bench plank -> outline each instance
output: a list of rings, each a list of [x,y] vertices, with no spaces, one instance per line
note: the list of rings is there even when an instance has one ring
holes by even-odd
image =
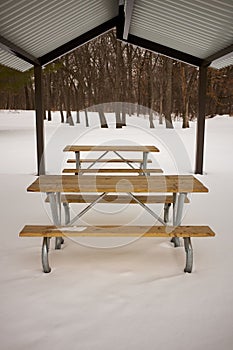
[[[80,226],[64,226],[60,227],[48,225],[26,225],[21,231],[19,235],[21,237],[55,237],[78,236],[82,237],[86,236],[101,237],[122,237],[126,236],[131,237],[137,236],[150,237],[212,237],[216,235],[209,226],[180,226],[176,227],[172,226],[86,226],[88,227]]]
[[[78,162],[82,163],[92,163],[96,162],[109,163],[143,163],[143,160],[141,159],[130,159],[112,158],[103,158],[99,159],[86,158],[78,160],[80,161]],[[72,158],[67,160],[67,163],[76,163],[76,160]],[[152,160],[148,158],[147,163],[152,163]]]
[[[141,174],[148,173],[163,173],[163,170],[158,168],[159,169],[138,169],[120,168],[112,168],[90,169],[80,169],[70,168],[67,168],[63,169],[62,173],[73,173],[77,174],[82,173],[123,173],[137,173]]]

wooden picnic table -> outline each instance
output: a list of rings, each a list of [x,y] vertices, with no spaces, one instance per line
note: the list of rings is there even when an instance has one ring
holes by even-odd
[[[193,175],[169,175],[147,176],[120,176],[64,175],[41,175],[26,190],[30,192],[47,192],[53,219],[53,226],[37,225],[26,225],[20,233],[20,237],[43,237],[42,250],[42,264],[44,272],[51,272],[48,256],[50,240],[51,236],[56,238],[56,246],[59,250],[65,236],[119,236],[138,236],[142,235],[146,237],[171,237],[175,246],[180,246],[179,237],[184,238],[184,246],[186,254],[186,263],[184,272],[192,272],[193,256],[193,252],[191,242],[191,237],[210,237],[214,236],[214,232],[207,226],[181,226],[183,207],[189,193],[208,193],[207,187]],[[73,226],[76,221],[97,203],[102,201],[106,195],[112,192],[128,195],[131,200],[141,206],[163,225],[161,226],[124,226],[86,227]],[[65,226],[62,226],[61,213],[61,209],[62,197],[69,192],[74,193],[83,194],[85,203],[85,193],[96,193],[93,197],[93,201],[89,204],[73,218],[65,222]],[[166,199],[166,193],[173,193],[173,221],[172,226],[167,226],[167,223],[148,206],[144,197],[136,194],[146,194],[150,197],[157,193],[163,193]],[[112,203],[108,201],[107,204]]]
[[[32,192],[44,192],[48,194],[53,220],[55,225],[61,225],[61,193],[95,193],[99,195],[81,212],[69,222],[72,224],[76,221],[92,207],[100,201],[109,193],[122,193],[126,194],[146,210],[163,225],[167,223],[162,219],[134,194],[146,193],[149,195],[156,193],[173,193],[173,225],[180,225],[182,217],[183,207],[188,193],[208,192],[208,189],[196,178],[192,175],[169,175],[147,176],[117,176],[113,175],[105,176],[81,175],[82,176],[72,175],[41,175],[28,187],[27,191]],[[179,245],[178,240],[175,240],[175,244]]]
[[[89,165],[88,170],[92,167],[98,162],[106,160],[106,162],[115,162],[116,160],[127,163],[129,167],[134,168],[132,163],[137,162],[141,162],[141,169],[146,169],[148,161],[148,153],[159,152],[159,150],[157,147],[149,145],[90,145],[67,145],[63,151],[66,152],[74,152],[75,154],[76,169],[80,169],[81,163],[85,161],[85,159],[81,159],[81,152],[102,152],[100,156],[91,160],[91,165]],[[129,159],[122,155],[122,152],[142,152],[142,159],[133,159],[135,158]],[[109,152],[113,152],[117,158],[112,158],[108,159],[104,158]],[[73,160],[68,160],[69,163]]]

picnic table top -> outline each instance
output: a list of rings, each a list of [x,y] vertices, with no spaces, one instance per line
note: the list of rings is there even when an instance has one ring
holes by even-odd
[[[145,176],[117,176],[113,175],[109,176],[77,175],[40,175],[27,189],[27,191],[32,192],[80,192],[78,193],[92,192],[96,193],[103,192],[125,193],[129,192],[146,193],[158,192],[163,193],[169,192],[176,193],[181,192],[185,193],[198,192],[208,192],[208,189],[196,178],[192,175],[167,175]]]
[[[70,151],[75,152],[79,152],[84,151],[82,152],[95,151],[117,151],[122,152],[120,151],[127,152],[129,151],[134,152],[159,152],[158,148],[154,146],[140,145],[98,145],[67,145],[64,149],[63,151],[66,152]]]

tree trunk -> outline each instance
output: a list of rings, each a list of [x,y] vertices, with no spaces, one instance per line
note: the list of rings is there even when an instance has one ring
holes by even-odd
[[[85,119],[86,127],[89,127],[88,114],[87,110],[86,109],[84,110],[85,114]]]
[[[26,83],[24,87],[25,95],[25,108],[26,110],[30,110],[31,108],[29,96],[29,93],[28,88]]]
[[[64,115],[63,110],[60,110],[61,119],[61,123],[64,123]]]
[[[128,114],[131,116],[133,112],[132,110],[133,98],[133,59],[133,54],[135,51],[136,50],[132,45],[128,44],[127,47],[127,60],[128,78],[128,85],[127,89],[128,101]]]
[[[80,114],[78,110],[76,112],[76,123],[80,123]]]
[[[67,111],[66,120],[66,124],[67,122],[70,126],[74,126],[74,122],[72,116],[71,111]]]
[[[172,77],[173,63],[172,59],[166,57],[164,58],[165,66],[165,73],[166,71],[165,77],[166,81],[165,82],[164,101],[163,99],[164,105],[164,112],[165,118],[166,128],[173,128],[172,119],[171,120],[172,106]]]
[[[148,91],[148,106],[150,110],[149,111],[149,122],[150,128],[154,128],[153,117],[153,112],[154,98],[153,79],[152,59],[152,52],[148,52],[147,72],[148,78],[147,76],[148,81],[147,85]]]
[[[190,102],[186,101],[185,106],[185,111],[183,115],[183,119],[182,128],[189,128],[189,103]]]
[[[98,106],[97,110],[99,114],[99,116],[101,128],[108,128],[107,120],[106,119],[102,106]]]
[[[48,117],[48,121],[51,121],[52,119],[51,115],[51,111],[50,108],[47,112]]]
[[[159,97],[160,95],[159,104],[159,124],[163,124],[163,94],[162,96],[163,92],[163,87],[161,83],[160,84],[160,93]]]
[[[116,45],[116,80],[115,87],[116,99],[115,108],[116,124],[116,128],[122,128],[122,125],[120,111],[120,93],[121,75],[121,63],[122,59],[121,54],[121,41],[117,40]]]
[[[150,128],[155,128],[153,120],[153,113],[152,109],[150,109],[149,114],[149,120]]]
[[[126,102],[124,103],[122,103],[122,126],[126,126],[127,125],[126,122]]]
[[[116,102],[115,104],[115,108],[116,122],[116,128],[122,128],[122,123],[120,109],[120,102]]]

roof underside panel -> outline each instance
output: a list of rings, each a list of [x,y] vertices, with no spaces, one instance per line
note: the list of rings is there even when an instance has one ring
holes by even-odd
[[[118,15],[118,1],[100,0],[17,0],[2,0],[0,4],[1,21],[0,22],[0,34],[6,39],[20,47],[25,51],[38,58],[55,49],[75,38],[105,22]]]
[[[219,59],[216,59],[216,60],[212,62],[211,67],[213,68],[220,69],[224,67],[226,67],[232,65],[233,65],[233,52],[229,53],[229,54],[224,56]]]
[[[16,69],[20,71],[25,71],[33,67],[31,64],[13,55],[8,52],[4,51],[1,48],[0,51],[0,62],[1,64],[11,68]]]
[[[134,3],[129,33],[135,36],[193,56],[199,59],[205,59],[212,55],[233,44],[233,0],[134,0]],[[44,57],[48,54],[106,22],[114,18],[118,15],[119,0],[8,0],[0,0],[0,7],[1,20],[0,25],[0,35],[14,45],[36,58]],[[31,68],[31,64],[6,52],[0,50],[0,63],[22,71]],[[213,67],[220,68],[226,65],[233,64],[233,59],[228,54],[226,58],[220,59],[213,63]]]
[[[129,33],[157,43],[192,55],[204,59],[211,55],[232,44],[233,40],[233,0],[194,0],[190,1],[186,0],[135,0]]]

